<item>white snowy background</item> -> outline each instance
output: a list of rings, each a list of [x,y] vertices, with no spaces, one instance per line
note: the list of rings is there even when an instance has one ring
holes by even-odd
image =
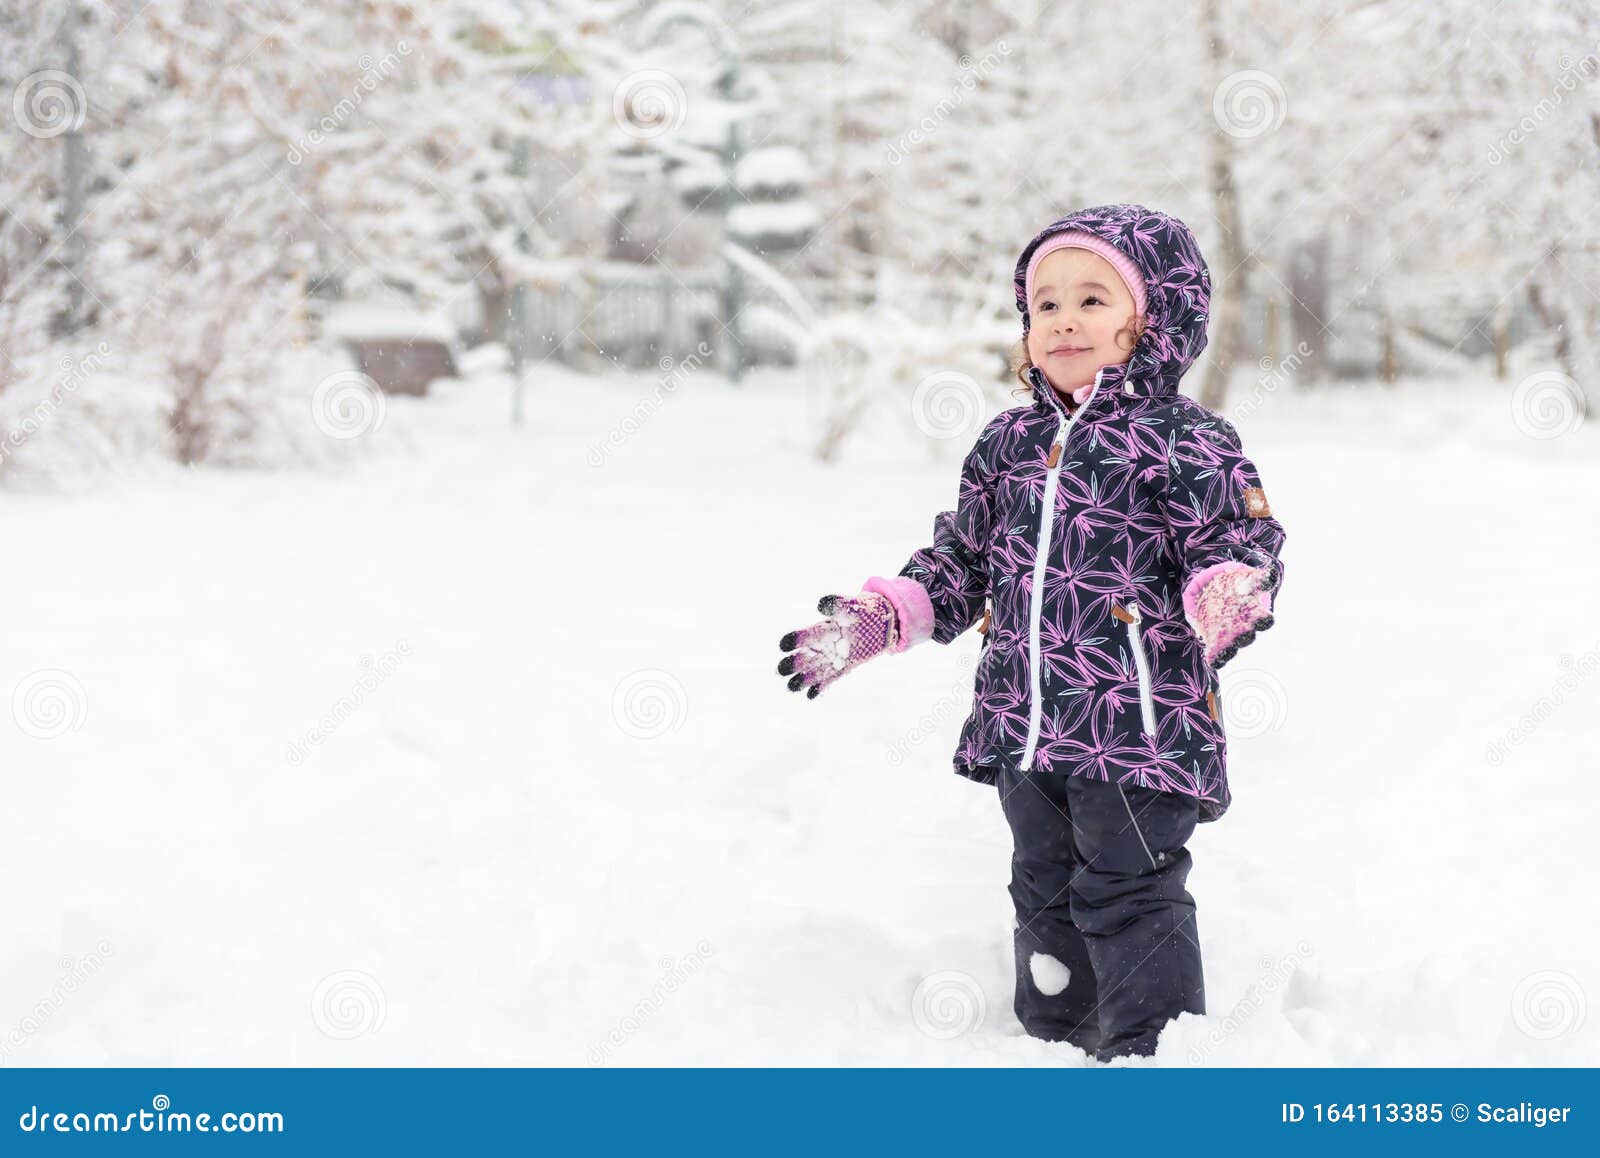
[[[1081,1051],[1024,1037],[1011,1013],[1010,837],[993,790],[954,777],[949,760],[970,700],[976,635],[880,660],[808,703],[776,676],[778,636],[813,619],[817,597],[896,570],[954,500],[960,460],[990,413],[1015,403],[1001,358],[1018,327],[1008,275],[1027,236],[1068,208],[1121,199],[1158,205],[1193,225],[1219,282],[1212,350],[1184,385],[1237,423],[1289,535],[1277,625],[1224,669],[1234,807],[1191,841],[1209,1012],[1172,1023],[1149,1065],[1593,1065],[1600,1061],[1600,873],[1592,846],[1600,770],[1600,610],[1597,595],[1600,21],[1584,3],[1132,3],[1110,20],[1094,5],[482,3],[192,6],[21,2],[0,18],[0,525],[6,529],[0,638],[0,860],[8,935],[0,940],[0,1064],[1087,1065]],[[648,270],[685,313],[733,262],[744,274],[751,348],[775,352],[735,377],[720,324],[705,355],[606,310],[623,272]],[[412,340],[443,340],[458,368],[419,398],[380,392],[339,339],[388,320]],[[719,178],[714,147],[734,121],[748,156],[726,220],[671,194]],[[718,94],[716,43],[739,55],[740,92]]]

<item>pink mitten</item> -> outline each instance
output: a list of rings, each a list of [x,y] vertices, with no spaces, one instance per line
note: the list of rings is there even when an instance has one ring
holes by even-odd
[[[1213,668],[1220,668],[1259,633],[1274,624],[1269,571],[1238,561],[1226,561],[1205,568],[1196,573],[1184,589],[1183,600],[1187,620],[1202,643],[1206,660]]]
[[[857,596],[829,595],[819,600],[818,609],[827,618],[811,626],[783,635],[779,649],[789,653],[778,663],[778,674],[790,677],[787,687],[798,692],[804,687],[812,700],[841,676],[887,650],[899,652],[932,636],[933,612],[927,593],[915,580],[901,577],[887,580],[874,577]]]

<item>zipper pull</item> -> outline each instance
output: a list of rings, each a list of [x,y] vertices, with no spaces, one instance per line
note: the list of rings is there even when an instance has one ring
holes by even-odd
[[[1124,608],[1119,604],[1113,603],[1111,611],[1115,619],[1126,624],[1132,624],[1139,621]]]
[[[989,630],[991,621],[991,609],[986,606],[982,622],[978,629],[980,635],[986,636]]]
[[[1052,444],[1047,461],[1047,467],[1053,469],[1058,465],[1062,448],[1062,444],[1058,441]]]

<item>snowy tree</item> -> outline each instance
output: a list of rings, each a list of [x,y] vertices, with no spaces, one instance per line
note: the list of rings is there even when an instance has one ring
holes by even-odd
[[[538,102],[519,81],[572,27],[555,8],[483,3],[422,6],[382,0],[321,10],[264,0],[216,8],[157,0],[149,4],[84,7],[76,36],[81,75],[60,83],[78,109],[88,147],[88,210],[75,230],[62,227],[61,142],[51,131],[6,135],[4,243],[12,367],[23,364],[22,348],[42,349],[41,328],[80,283],[94,296],[95,338],[110,343],[120,374],[155,387],[113,395],[139,411],[120,415],[122,427],[160,427],[151,437],[182,463],[323,452],[328,440],[302,420],[296,446],[259,442],[298,430],[287,410],[304,407],[305,372],[295,354],[314,333],[307,299],[320,285],[348,295],[387,296],[423,308],[444,309],[486,282],[531,278],[540,248],[555,248],[540,224],[556,199],[532,203],[539,190],[522,176],[529,141],[555,150],[584,131],[579,123],[536,117]],[[16,35],[6,37],[6,69],[17,84],[58,57],[60,6],[37,1],[8,16]],[[69,441],[91,409],[66,408],[50,432]],[[57,257],[75,243],[87,254],[81,269],[71,270]],[[38,116],[49,116],[51,89],[41,85]]]

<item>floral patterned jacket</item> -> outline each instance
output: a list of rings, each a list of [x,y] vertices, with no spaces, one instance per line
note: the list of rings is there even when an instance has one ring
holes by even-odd
[[[1035,368],[1033,404],[1006,410],[988,423],[963,463],[957,509],[936,516],[932,544],[915,552],[899,574],[923,586],[932,608],[931,638],[947,644],[983,617],[985,626],[972,707],[953,759],[957,773],[992,784],[999,768],[1052,770],[1196,796],[1205,822],[1220,817],[1228,806],[1225,717],[1217,680],[1184,613],[1183,590],[1207,569],[1232,560],[1265,569],[1273,592],[1282,584],[1284,529],[1272,514],[1258,473],[1229,421],[1178,393],[1179,381],[1205,346],[1211,278],[1193,237],[1183,222],[1140,206],[1118,205],[1082,210],[1051,224],[1030,242],[1016,265],[1017,304],[1028,324],[1023,288],[1028,260],[1041,241],[1064,229],[1087,229],[1116,245],[1139,265],[1148,285],[1148,324],[1127,364],[1102,368],[1087,401],[1071,411]]]

